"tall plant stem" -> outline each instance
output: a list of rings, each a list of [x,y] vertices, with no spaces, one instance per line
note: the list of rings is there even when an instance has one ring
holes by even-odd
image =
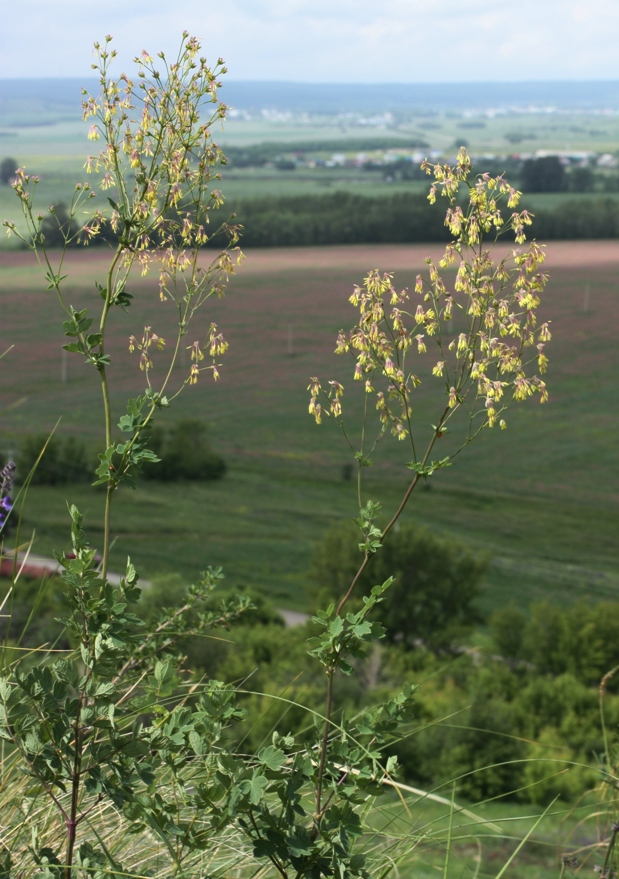
[[[315,810],[316,822],[320,822],[321,816],[322,789],[328,742],[333,695],[333,685],[334,669],[330,668],[327,672],[328,679],[327,688],[327,694],[325,714],[325,719],[318,770],[318,778],[316,792],[316,808]]]
[[[112,289],[115,270],[122,254],[122,249],[119,245],[111,264],[107,276],[105,292],[105,299],[101,314],[99,329],[101,336],[101,342],[99,348],[102,357],[105,353],[105,334],[107,318],[112,302]],[[104,519],[104,537],[102,557],[102,579],[106,578],[109,561],[111,523],[111,508],[115,484],[110,474],[107,486]],[[103,400],[105,429],[105,448],[109,449],[112,444],[112,415],[108,382],[105,364],[103,362],[99,368]]]
[[[64,872],[65,879],[71,879],[73,871],[73,858],[77,832],[80,780],[82,757],[82,738],[81,719],[85,693],[85,688],[81,693],[78,703],[75,721],[75,746],[71,785],[71,803],[69,815],[66,821],[67,829],[67,837],[65,867]]]
[[[325,718],[318,771],[316,794],[316,820],[320,821],[320,817],[324,771],[328,744],[333,696],[333,685],[334,669],[328,669],[328,677]],[[382,541],[392,529],[407,505],[411,495],[419,481],[420,475],[416,473],[403,496],[397,509],[380,536]],[[362,563],[354,577],[346,593],[340,601],[335,614],[339,616],[352,594],[361,576],[368,565],[373,554],[366,552]],[[422,466],[426,465],[437,438],[436,431],[428,446],[422,461]],[[443,412],[439,421],[440,427],[448,411],[447,407]]]
[[[108,483],[106,495],[104,514],[104,536],[101,573],[102,579],[106,579],[109,561],[109,555],[111,539],[111,511],[114,488],[113,484]]]

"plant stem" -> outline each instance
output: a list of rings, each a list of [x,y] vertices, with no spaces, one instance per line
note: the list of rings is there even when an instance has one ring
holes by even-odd
[[[331,715],[332,710],[334,669],[330,668],[327,672],[328,679],[327,688],[327,698],[326,703],[325,718],[318,771],[318,776],[316,792],[316,821],[319,822],[321,817],[321,806],[323,781],[327,750]]]
[[[69,815],[66,821],[67,829],[67,837],[65,867],[65,879],[71,879],[74,850],[77,832],[79,794],[81,767],[81,754],[82,740],[80,727],[84,693],[82,691],[77,708],[75,724],[75,748],[71,787],[71,803]]]
[[[601,879],[609,879],[609,867],[616,841],[617,833],[619,833],[619,823],[614,822],[611,829],[611,836],[604,860],[601,875]]]
[[[109,483],[106,492],[106,497],[104,515],[104,538],[102,559],[101,576],[104,581],[106,577],[108,569],[110,549],[111,527],[111,510],[113,495],[115,489],[113,483]]]
[[[325,718],[318,771],[316,794],[316,821],[320,822],[323,779],[328,743],[333,696],[333,682],[334,670],[330,668],[327,672],[328,677]],[[382,533],[381,540],[389,533],[402,513],[412,493],[419,481],[420,475],[416,473],[405,493],[396,511]],[[336,616],[339,616],[345,605],[350,598],[361,576],[365,570],[372,556],[370,553],[366,552],[363,562],[354,577],[349,588],[337,607]],[[425,467],[437,437],[436,431],[428,446],[422,462]],[[446,407],[439,421],[439,427],[442,423],[448,410]]]
[[[99,329],[101,336],[101,342],[99,348],[102,357],[105,353],[105,332],[107,318],[112,301],[112,289],[114,273],[123,249],[119,246],[116,251],[107,275],[105,298],[101,314]],[[106,577],[109,563],[111,518],[111,507],[113,494],[115,486],[114,480],[109,478],[107,488],[104,521],[104,539],[102,557],[102,579]],[[103,399],[105,427],[105,448],[109,449],[112,444],[112,416],[110,398],[105,363],[99,366]]]

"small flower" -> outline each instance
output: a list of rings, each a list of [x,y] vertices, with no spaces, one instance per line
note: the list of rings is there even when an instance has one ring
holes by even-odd
[[[313,376],[310,380],[310,383],[307,388],[310,392],[312,397],[315,398],[317,397],[321,390],[321,386],[318,378]]]
[[[15,463],[9,460],[0,472],[0,494],[10,494],[12,488],[16,467]]]
[[[384,372],[387,376],[391,376],[396,373],[396,369],[394,364],[391,358],[387,357],[384,364]]]
[[[347,352],[349,349],[349,343],[342,329],[338,333],[336,345],[335,353],[340,354]]]
[[[310,400],[309,409],[309,413],[314,416],[317,424],[321,424],[322,420],[322,410],[321,403],[317,402],[316,397],[312,396]]]
[[[190,357],[192,361],[196,361],[196,363],[204,359],[204,355],[201,350],[199,342],[197,340],[189,346],[187,346],[187,350],[191,351]]]

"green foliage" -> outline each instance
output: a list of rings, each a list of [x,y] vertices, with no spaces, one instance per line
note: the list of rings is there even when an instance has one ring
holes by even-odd
[[[515,659],[522,656],[522,648],[523,636],[526,624],[526,616],[514,603],[510,604],[494,612],[489,621],[489,627],[495,647],[499,654],[506,659]]]
[[[560,192],[565,186],[565,168],[558,156],[548,156],[537,159],[527,159],[523,164],[521,175],[521,185],[524,192],[534,193],[545,192]]]
[[[36,863],[92,865],[116,867],[104,845],[93,847],[87,840],[78,845],[78,830],[98,804],[109,802],[124,814],[129,834],[148,828],[156,834],[180,834],[188,851],[202,849],[201,833],[191,831],[180,815],[174,785],[196,774],[189,754],[211,754],[224,726],[240,714],[231,706],[232,693],[213,681],[202,688],[190,711],[183,700],[170,704],[170,697],[178,688],[181,670],[176,659],[178,633],[198,633],[228,622],[244,608],[241,602],[215,613],[203,611],[191,623],[187,616],[196,603],[209,597],[221,574],[209,571],[200,582],[188,589],[184,607],[161,617],[156,628],[140,633],[141,621],[132,609],[140,599],[137,574],[130,562],[119,586],[113,586],[96,572],[95,554],[86,541],[79,512],[72,506],[72,554],[59,556],[68,607],[63,622],[76,653],[55,660],[54,655],[37,665],[21,662],[5,669],[0,685],[0,736],[12,746],[31,782],[33,796],[49,796],[60,821],[66,825],[67,845],[64,854],[56,847],[35,847],[31,854]],[[172,788],[153,787],[156,777],[160,781],[169,776]]]
[[[18,167],[18,164],[15,159],[7,156],[0,164],[0,182],[5,185],[10,184],[14,177]]]
[[[472,704],[454,720],[421,731],[408,746],[408,754],[403,748],[396,751],[405,769],[413,772],[422,783],[444,784],[456,778],[459,794],[472,801],[477,801],[496,796],[506,796],[522,787],[522,766],[517,762],[523,758],[525,749],[515,736],[514,708],[504,700],[497,700],[494,695],[476,688]]]
[[[210,480],[222,478],[226,470],[225,462],[220,456],[213,452],[208,441],[207,426],[198,420],[190,419],[181,421],[168,430],[160,427],[153,428],[148,443],[159,460],[156,466],[146,467],[143,472],[145,478],[166,481],[173,481],[181,479],[196,480]]]
[[[619,205],[613,199],[597,197],[576,201],[566,200],[558,210],[539,209],[536,213],[536,227],[540,235],[549,240],[589,240],[615,238],[619,237]]]
[[[14,586],[10,581],[3,581],[0,602],[4,604],[5,619],[0,623],[0,631],[3,641],[8,644],[18,644],[25,647],[38,648],[45,644],[66,648],[70,645],[64,627],[57,618],[66,616],[68,607],[64,593],[65,589],[63,582],[56,577],[33,579],[22,576]]]
[[[573,192],[592,192],[595,186],[596,178],[594,173],[590,167],[576,167],[571,170],[567,176],[566,180],[568,189]]]
[[[439,209],[429,204],[425,196],[413,194],[396,194],[386,197],[371,197],[342,192],[325,195],[311,195],[264,198],[239,201],[231,204],[236,216],[236,220],[243,228],[243,243],[248,247],[293,246],[313,246],[325,244],[366,243],[396,243],[442,241],[448,240],[449,234],[444,225],[444,215]]]
[[[464,544],[450,538],[439,538],[430,531],[411,524],[406,524],[391,532],[380,551],[362,574],[357,587],[359,595],[369,595],[374,583],[392,575],[394,581],[383,602],[376,610],[376,617],[385,626],[389,640],[411,646],[419,639],[433,649],[447,645],[480,618],[474,600],[479,596],[481,580],[487,566],[486,559],[473,555]],[[358,531],[351,525],[343,525],[328,532],[316,555],[312,571],[318,603],[341,596],[359,566]]]
[[[586,685],[597,685],[604,674],[619,664],[619,605],[614,602],[602,602],[592,605],[583,601],[564,607],[544,601],[532,605],[530,619],[525,621],[523,615],[512,608],[496,612],[490,622],[497,650],[512,659],[520,659],[532,663],[539,674],[561,675],[569,674]]]
[[[27,477],[41,455],[41,457],[34,471],[31,482],[36,485],[60,485],[90,481],[94,475],[94,465],[84,443],[74,437],[67,437],[63,440],[55,435],[37,434],[24,438],[16,458],[18,479],[23,482]]]

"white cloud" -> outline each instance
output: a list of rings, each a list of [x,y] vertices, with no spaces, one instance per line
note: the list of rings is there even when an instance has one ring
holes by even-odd
[[[168,0],[110,0],[102,6],[90,6],[76,0],[23,0],[5,12],[0,37],[0,76],[86,76],[90,67],[92,42],[112,32],[124,67],[140,49],[175,51],[183,28],[202,37],[208,57],[225,56],[232,79],[371,82],[459,81],[592,78],[619,79],[619,60],[614,39],[619,29],[619,4],[614,0],[596,0],[595,5],[576,0],[520,0],[516,8],[511,0],[380,0],[235,0],[179,0],[171,5]]]

